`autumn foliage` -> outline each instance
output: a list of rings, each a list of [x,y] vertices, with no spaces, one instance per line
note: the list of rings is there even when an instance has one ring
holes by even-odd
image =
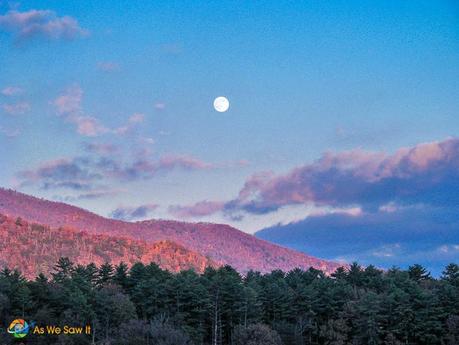
[[[342,264],[318,259],[296,251],[279,246],[257,238],[227,225],[207,223],[192,223],[162,220],[152,220],[140,222],[128,222],[105,218],[85,210],[62,203],[40,199],[17,192],[0,188],[0,212],[13,218],[20,217],[39,224],[44,224],[56,229],[63,228],[71,228],[94,235],[112,236],[144,241],[151,244],[161,241],[171,241],[189,250],[210,258],[215,262],[230,265],[242,273],[254,270],[265,273],[277,269],[288,271],[295,268],[308,269],[312,267],[319,269],[329,274],[335,271]],[[112,242],[107,237],[103,237],[107,243]],[[104,254],[100,253],[104,260]]]

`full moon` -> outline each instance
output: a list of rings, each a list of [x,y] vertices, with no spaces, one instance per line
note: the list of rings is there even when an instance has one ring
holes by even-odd
[[[215,99],[213,104],[216,111],[221,112],[226,112],[229,108],[229,104],[230,106],[228,99],[225,97],[221,96],[216,98]]]

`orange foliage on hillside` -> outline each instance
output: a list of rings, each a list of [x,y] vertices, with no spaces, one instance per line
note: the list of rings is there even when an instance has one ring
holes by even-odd
[[[11,217],[22,217],[31,221],[57,228],[67,226],[85,231],[91,234],[101,234],[109,236],[125,237],[150,243],[161,241],[171,241],[210,258],[215,261],[230,265],[242,273],[253,270],[265,273],[278,269],[287,271],[297,268],[306,269],[313,267],[328,273],[334,272],[341,264],[319,259],[294,250],[285,248],[260,239],[227,225],[207,223],[192,223],[162,220],[152,220],[140,222],[129,222],[105,218],[83,209],[62,203],[37,198],[14,191],[0,188],[0,212]]]
[[[99,266],[106,262],[117,264],[124,262],[129,265],[139,261],[145,263],[156,262],[161,268],[176,272],[188,269],[193,269],[198,272],[203,272],[207,266],[218,267],[217,263],[199,254],[170,241],[162,241],[150,244],[143,241],[120,237],[101,235],[94,235],[68,228],[53,229],[47,226],[28,222],[19,218],[11,218],[0,214],[0,267],[7,267],[11,269],[19,269],[27,278],[33,278],[40,273],[50,274],[59,257],[69,257],[74,263],[86,265],[92,262]]]

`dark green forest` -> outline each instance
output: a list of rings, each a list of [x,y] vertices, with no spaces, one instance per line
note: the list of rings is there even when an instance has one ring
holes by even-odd
[[[8,344],[16,342],[5,330],[13,319],[22,318],[37,325],[91,325],[92,335],[46,335],[30,334],[21,341],[25,344],[87,344],[140,345],[144,344],[171,345],[260,345],[353,344],[357,345],[436,344],[459,344],[459,265],[449,264],[440,278],[434,279],[422,266],[414,265],[407,270],[393,269],[382,271],[370,266],[364,268],[355,263],[346,270],[341,268],[329,277],[315,269],[304,271],[298,269],[285,273],[278,270],[268,274],[250,272],[244,277],[228,265],[217,269],[209,268],[201,275],[189,270],[174,274],[161,269],[155,264],[146,265],[138,263],[129,268],[123,264],[116,266],[105,264],[100,267],[75,265],[66,258],[60,258],[51,277],[40,275],[33,281],[26,280],[19,272],[4,268],[0,273],[0,344]]]

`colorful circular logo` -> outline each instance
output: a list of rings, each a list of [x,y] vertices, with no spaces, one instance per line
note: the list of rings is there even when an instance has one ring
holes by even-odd
[[[27,322],[25,320],[21,319],[17,319],[12,322],[8,328],[8,333],[12,334],[14,337],[20,339],[20,338],[24,338],[28,334],[29,330],[29,326]]]

